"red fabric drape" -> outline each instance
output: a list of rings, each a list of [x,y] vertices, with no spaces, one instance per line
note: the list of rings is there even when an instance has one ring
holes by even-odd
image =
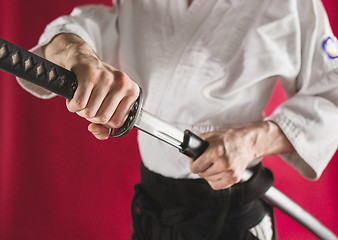
[[[86,121],[67,111],[64,100],[58,97],[47,101],[35,98],[20,88],[12,76],[0,71],[0,240],[33,239],[82,239],[130,239],[131,225],[129,206],[133,191],[133,184],[138,181],[138,164],[140,160],[135,137],[136,131],[120,139],[110,139],[106,141],[97,141],[86,131],[87,125]],[[277,157],[269,157],[264,160],[265,164],[271,168],[275,174],[275,185],[309,211],[338,235],[337,219],[338,215],[338,194],[336,189],[338,164],[338,155],[336,154],[321,178],[317,182],[308,181]],[[45,25],[57,16],[69,13],[74,6],[90,3],[99,3],[111,5],[110,0],[69,0],[37,1],[0,0],[0,36],[27,49],[35,45]],[[276,221],[280,239],[316,239],[295,222],[276,210]],[[337,0],[324,0],[336,35],[338,35],[338,24],[333,17],[338,14]],[[284,97],[278,90],[267,109],[269,113]]]

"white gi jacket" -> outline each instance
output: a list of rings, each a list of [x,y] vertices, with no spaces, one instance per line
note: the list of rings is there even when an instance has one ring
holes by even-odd
[[[40,47],[46,44],[57,34],[63,32],[75,33],[88,42],[103,60],[125,72],[137,83],[141,86],[145,94],[144,109],[176,126],[182,130],[189,129],[196,133],[230,127],[250,122],[260,121],[264,119],[263,111],[278,79],[280,79],[289,99],[278,107],[267,119],[277,122],[298,153],[281,155],[283,159],[292,165],[307,178],[315,179],[319,177],[337,149],[338,141],[338,59],[333,57],[338,49],[322,4],[319,0],[196,0],[188,7],[185,0],[124,0],[115,3],[115,8],[93,5],[76,8],[69,16],[63,16],[48,25],[35,51],[42,55]],[[177,178],[191,178],[198,177],[190,173],[189,160],[172,147],[141,132],[138,136],[140,150],[144,164],[151,170],[166,176]],[[37,96],[48,99],[54,95],[20,80],[23,86]]]

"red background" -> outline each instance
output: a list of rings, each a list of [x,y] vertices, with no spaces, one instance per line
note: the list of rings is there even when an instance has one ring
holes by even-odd
[[[66,110],[64,100],[58,97],[48,101],[37,99],[20,88],[12,76],[0,71],[0,215],[0,240],[33,239],[92,239],[130,239],[131,223],[129,206],[133,191],[133,184],[138,181],[138,164],[140,160],[135,137],[136,131],[120,139],[110,139],[104,142],[95,140],[87,130],[87,122]],[[264,160],[265,164],[271,168],[275,175],[275,186],[281,190],[296,201],[337,234],[338,230],[337,218],[338,214],[338,195],[336,186],[338,165],[338,154],[336,154],[320,179],[315,182],[307,180],[277,157],[269,157]],[[46,24],[59,15],[68,14],[74,6],[90,3],[100,3],[111,5],[110,0],[55,0],[51,1],[39,0],[34,1],[0,0],[0,36],[27,49],[35,45]],[[317,239],[307,231],[282,213],[276,210],[276,221],[280,239]],[[338,14],[337,0],[324,0],[334,31],[338,36],[338,24],[334,16]],[[284,97],[279,85],[266,111],[269,113]]]

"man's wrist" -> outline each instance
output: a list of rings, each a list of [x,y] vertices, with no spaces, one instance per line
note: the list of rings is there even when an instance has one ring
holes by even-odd
[[[74,34],[63,33],[56,36],[45,46],[44,46],[43,50],[45,58],[63,67],[65,67],[69,51],[74,47],[80,45],[84,45],[85,43],[81,38]]]
[[[292,145],[283,132],[279,126],[275,123],[271,121],[264,121],[257,136],[258,151],[261,158],[262,157],[270,155],[274,155],[291,152],[294,152],[295,150]]]

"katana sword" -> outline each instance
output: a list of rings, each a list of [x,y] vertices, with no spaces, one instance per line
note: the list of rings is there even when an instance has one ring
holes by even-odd
[[[5,40],[0,37],[0,69],[30,82],[70,100],[73,96],[77,87],[77,80],[74,73]],[[182,131],[153,115],[142,108],[143,98],[142,89],[138,98],[133,105],[125,122],[121,128],[111,130],[110,135],[114,137],[120,137],[125,135],[134,127],[151,135],[175,147],[182,153],[193,159],[197,159],[207,148],[209,144],[200,138],[189,130]],[[331,240],[338,240],[337,236],[310,214],[300,206],[274,187],[270,187],[262,198],[266,202],[279,209],[311,232],[320,239]],[[253,172],[246,170],[243,175],[242,181],[246,181],[251,178]]]

